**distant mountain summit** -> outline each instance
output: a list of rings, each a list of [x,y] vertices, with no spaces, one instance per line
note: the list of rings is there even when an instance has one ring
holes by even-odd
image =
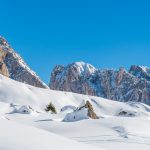
[[[83,82],[85,81],[83,80],[94,74],[95,74],[96,70],[92,65],[82,62],[76,62],[71,64],[70,64],[67,66],[57,65],[53,70],[51,74],[50,88],[55,90],[68,91],[78,93],[88,94],[92,95],[93,94],[89,92],[90,88],[89,90],[83,88],[89,88],[86,84],[86,87]]]
[[[37,73],[33,72],[20,56],[15,52],[4,38],[0,36],[0,73],[17,81],[21,82],[34,86],[42,88],[48,88],[46,84],[43,82],[41,80],[36,74]]]
[[[127,102],[127,101],[131,101],[142,102],[148,104],[150,104],[150,68],[142,66],[137,66],[135,65],[130,67],[129,71],[124,68],[120,68],[119,70],[109,69],[97,69],[91,65],[83,62],[75,62],[77,63],[73,63],[66,66],[58,65],[54,68],[51,74],[50,87],[51,89],[56,90],[73,92],[77,93],[90,95],[103,97],[108,99]]]
[[[149,81],[150,81],[150,68],[146,66],[140,66],[135,65],[131,66],[131,67],[129,71],[130,73],[139,78],[143,78]]]

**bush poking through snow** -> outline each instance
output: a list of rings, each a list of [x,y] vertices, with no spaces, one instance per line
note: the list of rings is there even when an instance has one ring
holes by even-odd
[[[57,112],[55,106],[50,102],[46,107],[45,111],[47,112],[51,112],[55,114],[57,114]]]

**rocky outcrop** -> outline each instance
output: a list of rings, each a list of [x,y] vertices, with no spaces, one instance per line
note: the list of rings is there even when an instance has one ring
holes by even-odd
[[[128,71],[123,68],[118,69],[120,70],[106,69],[102,70],[94,68],[92,65],[84,63],[85,62],[77,62],[79,63],[74,63],[70,64],[67,66],[56,66],[53,71],[51,76],[50,87],[51,89],[56,90],[73,92],[82,94],[86,94],[94,96],[98,96],[113,100],[122,101],[126,102],[129,101],[144,102],[142,103],[150,104],[150,68],[146,67],[138,66],[131,66],[130,70]]]
[[[44,84],[36,74],[36,73],[32,71],[24,61],[11,47],[6,40],[2,37],[0,37],[0,73],[17,81],[21,82],[34,86],[42,88],[48,88],[46,84]]]
[[[89,118],[94,119],[99,119],[99,118],[96,114],[91,103],[88,101],[87,101],[85,105],[80,107],[78,110],[82,110],[82,109],[86,108],[88,112],[87,115]]]
[[[7,54],[7,53],[8,52],[4,51],[3,50],[0,46],[0,74],[4,75],[5,76],[9,77],[9,73],[5,63],[3,62],[5,61],[3,61]]]
[[[82,62],[80,63],[75,63],[71,64],[66,67],[59,65],[61,66],[56,66],[53,71],[51,75],[51,77],[50,88],[52,89],[64,91],[68,91],[78,93],[82,93],[87,94],[94,95],[93,90],[90,88],[88,83],[84,82],[84,79],[90,77],[90,75],[94,73],[97,70],[94,67],[88,64]]]
[[[146,81],[150,81],[150,68],[149,68],[145,66],[140,66],[135,65],[131,66],[131,67],[129,71],[130,73],[139,78],[142,78],[148,80]]]
[[[72,112],[67,113],[65,116],[63,120],[65,122],[71,122],[78,121],[86,119],[99,119],[99,118],[95,112],[92,105],[89,101],[83,101],[81,105],[80,106],[76,108],[68,106],[66,108],[62,108],[62,110],[66,110],[67,108],[71,108],[72,110]]]

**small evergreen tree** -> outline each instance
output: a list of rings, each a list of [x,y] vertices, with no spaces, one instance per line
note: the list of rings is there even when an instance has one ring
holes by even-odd
[[[55,106],[50,102],[46,107],[45,111],[47,112],[51,112],[55,114],[57,113]]]

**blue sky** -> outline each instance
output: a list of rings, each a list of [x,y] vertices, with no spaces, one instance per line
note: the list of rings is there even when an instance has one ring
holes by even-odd
[[[150,1],[148,0],[74,0],[11,0],[0,0],[1,6],[0,21],[0,34],[5,37],[16,51],[21,54],[30,67],[47,83],[49,82],[50,73],[53,67],[57,64],[66,64],[77,61],[84,61],[90,63],[99,68],[118,68],[121,66],[128,67],[133,64],[145,65],[150,66]]]

